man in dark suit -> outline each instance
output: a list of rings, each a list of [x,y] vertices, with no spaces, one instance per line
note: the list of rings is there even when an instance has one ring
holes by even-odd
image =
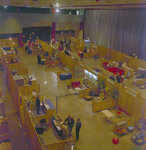
[[[41,64],[41,57],[39,53],[37,56],[38,64]]]
[[[96,95],[94,90],[92,88],[89,94],[89,96],[93,96],[92,97]]]
[[[80,118],[77,118],[77,121],[75,125],[76,127],[76,140],[79,140],[79,134],[81,126]]]
[[[109,77],[111,80],[115,81],[115,76],[114,75]]]
[[[64,123],[67,122],[68,124],[69,136],[71,136],[71,132],[74,124],[74,120],[69,114],[68,118],[65,119]]]
[[[81,52],[80,59],[82,62],[84,55],[84,54],[85,53]]]
[[[39,95],[37,95],[36,102],[36,109],[38,115],[40,111],[40,102]]]

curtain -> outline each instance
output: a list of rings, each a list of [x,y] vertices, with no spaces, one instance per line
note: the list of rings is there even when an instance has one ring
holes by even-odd
[[[137,9],[135,10],[86,10],[85,13],[85,31],[84,38],[88,38],[96,44],[102,46],[115,50],[119,51],[128,55],[132,53],[136,53],[140,59],[146,60],[145,54],[146,42],[146,10],[143,10]]]

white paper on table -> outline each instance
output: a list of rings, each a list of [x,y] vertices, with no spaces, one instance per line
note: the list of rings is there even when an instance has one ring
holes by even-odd
[[[48,111],[50,108],[51,107],[47,104],[44,104],[45,107]]]

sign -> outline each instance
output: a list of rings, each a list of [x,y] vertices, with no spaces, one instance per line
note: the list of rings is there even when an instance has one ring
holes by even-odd
[[[97,45],[93,44],[93,48],[97,48]]]
[[[94,70],[92,70],[93,73],[97,75],[98,75],[98,72]]]
[[[124,56],[129,59],[131,57],[129,56]]]
[[[108,79],[107,80],[108,82],[112,84],[114,84],[114,82],[112,80]]]
[[[135,96],[137,95],[132,92],[128,90],[126,92],[134,97],[137,97]]]

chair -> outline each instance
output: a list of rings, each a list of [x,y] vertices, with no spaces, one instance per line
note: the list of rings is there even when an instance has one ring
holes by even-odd
[[[51,65],[53,67],[55,67],[55,63],[53,61]]]
[[[47,120],[44,119],[40,120],[41,129],[42,127],[45,132],[48,126],[46,123],[46,121]]]
[[[48,68],[50,68],[50,64],[48,62],[46,66]]]
[[[135,128],[131,125],[132,126],[128,126],[127,129],[128,132],[132,132]],[[128,120],[130,121],[130,124],[132,124],[132,120]]]

